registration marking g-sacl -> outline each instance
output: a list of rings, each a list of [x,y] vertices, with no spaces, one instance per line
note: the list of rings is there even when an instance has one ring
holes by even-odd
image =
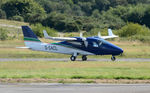
[[[58,50],[56,46],[50,45],[45,45],[45,50],[50,50],[48,51],[53,50],[57,51]]]

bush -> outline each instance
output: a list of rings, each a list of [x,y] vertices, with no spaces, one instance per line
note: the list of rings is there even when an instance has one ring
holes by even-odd
[[[150,29],[144,26],[137,24],[131,23],[127,23],[127,25],[121,28],[118,32],[119,36],[124,37],[129,37],[137,35],[145,36],[149,36],[150,34]]]
[[[99,31],[100,32],[102,36],[107,36],[108,34],[108,29],[107,28],[103,29],[95,28],[90,31],[85,33],[86,38],[87,37],[94,36],[98,36]]]
[[[35,34],[39,37],[43,37],[44,35],[43,34],[43,30],[46,30],[49,35],[52,36],[56,36],[57,35],[57,31],[51,28],[42,26],[42,24],[38,23],[39,24],[31,25],[31,27]]]
[[[4,11],[0,9],[0,19],[6,19],[6,15],[5,11]]]
[[[23,22],[24,20],[24,18],[20,16],[14,16],[10,18],[12,20],[19,21]]]
[[[146,41],[146,43],[150,43],[150,36],[146,36],[136,35],[137,36],[133,36],[132,35],[131,40],[138,40],[145,43]]]
[[[7,40],[8,36],[6,31],[5,30],[1,28],[0,31],[0,40]]]

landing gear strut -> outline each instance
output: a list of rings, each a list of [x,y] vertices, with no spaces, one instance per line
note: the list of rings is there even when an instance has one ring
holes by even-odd
[[[76,56],[71,56],[70,59],[71,61],[75,61],[76,60]]]
[[[85,55],[82,56],[82,61],[87,61],[87,56]]]
[[[111,59],[113,61],[117,60],[116,59],[116,57],[112,56]]]

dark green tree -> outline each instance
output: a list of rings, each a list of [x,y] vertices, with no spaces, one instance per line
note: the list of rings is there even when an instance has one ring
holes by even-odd
[[[6,19],[6,15],[5,10],[4,12],[1,8],[0,11],[0,19]]]
[[[150,28],[150,7],[146,10],[145,14],[143,18],[143,24],[144,24]]]
[[[44,16],[45,18],[45,12],[43,8],[37,3],[33,0],[11,0],[7,2],[2,6],[2,8],[6,13],[8,18],[10,18],[14,16],[22,16],[25,20],[26,21],[32,23],[36,22],[40,22],[43,18]]]
[[[144,24],[142,22],[143,20],[144,14],[145,16],[146,6],[144,6],[140,4],[141,5],[138,5],[134,7],[131,9],[130,10],[128,15],[127,16],[127,20],[131,22],[142,24]]]

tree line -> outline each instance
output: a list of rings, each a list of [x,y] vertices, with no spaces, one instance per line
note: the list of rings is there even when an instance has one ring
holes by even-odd
[[[35,24],[40,23],[44,26],[49,27],[61,32],[77,32],[83,30],[89,32],[94,30],[92,29],[103,29],[105,28],[120,29],[124,26],[126,26],[128,22],[137,23],[141,25],[145,25],[145,26],[150,28],[150,0],[0,0],[0,18],[13,20],[29,22],[31,24]]]

